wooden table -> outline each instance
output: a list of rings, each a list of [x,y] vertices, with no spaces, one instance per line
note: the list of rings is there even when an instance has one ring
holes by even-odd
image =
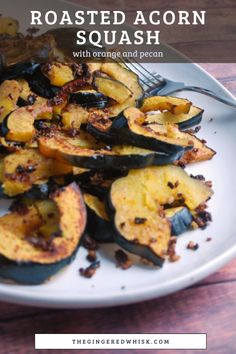
[[[34,333],[137,333],[206,332],[208,336],[208,353],[221,354],[234,354],[236,350],[236,259],[227,266],[208,278],[192,287],[167,297],[138,304],[120,307],[86,310],[51,310],[0,303],[0,354],[29,354],[34,353]],[[202,66],[212,74],[233,93],[236,94],[236,64],[205,64]],[[164,354],[180,353],[179,351],[171,351],[166,350]],[[118,353],[118,351],[100,351],[104,354],[109,353]],[[41,351],[41,353],[56,353],[56,351]],[[128,350],[121,353],[133,353],[136,351]],[[184,353],[191,353],[194,351],[180,351]],[[68,351],[60,351],[60,354],[68,353]],[[82,354],[90,351],[78,351]],[[147,353],[140,350],[138,354]]]

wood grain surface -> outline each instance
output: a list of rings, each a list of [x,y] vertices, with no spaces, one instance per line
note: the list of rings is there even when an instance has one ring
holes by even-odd
[[[164,298],[127,306],[100,309],[84,310],[51,310],[0,303],[0,354],[28,354],[35,353],[34,346],[34,333],[141,333],[206,332],[208,339],[208,354],[234,354],[236,350],[236,340],[235,336],[236,324],[236,259],[234,261],[208,278],[190,288]],[[215,77],[236,96],[236,64],[202,64],[203,67]],[[123,350],[121,354],[134,353],[144,354],[148,351]],[[80,350],[72,353],[87,354],[91,351]],[[179,351],[174,351],[164,350],[165,354],[181,353]],[[102,350],[101,353],[118,353],[119,351],[109,350],[111,351]],[[55,353],[59,351],[43,351],[39,353]],[[180,351],[184,354],[190,354],[194,351]],[[60,354],[65,354],[69,351],[60,350]]]

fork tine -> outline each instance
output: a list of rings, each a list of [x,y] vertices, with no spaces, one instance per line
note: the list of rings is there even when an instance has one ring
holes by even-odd
[[[150,81],[148,77],[144,75],[141,71],[140,72],[132,62],[128,61],[128,62],[132,68],[136,69],[137,72],[138,70],[139,75],[139,79],[142,84],[143,85],[148,86],[146,87],[151,88],[153,86],[153,82]],[[119,58],[122,63],[128,68],[127,64],[124,59],[124,58],[121,57]],[[140,76],[141,74],[143,77],[143,78]]]
[[[130,66],[135,69],[138,73],[144,77],[145,83],[149,82],[151,85],[152,83],[152,85],[157,83],[158,80],[158,82],[160,81],[156,78],[150,73],[146,70],[144,70],[146,71],[142,70],[142,68],[140,64],[136,65],[129,60],[127,60]],[[145,71],[149,74],[149,77],[146,73],[145,75]],[[151,78],[152,76],[154,79],[154,80]]]
[[[155,81],[164,82],[164,77],[161,81],[161,78],[159,74],[158,77],[153,74],[153,73],[148,71],[144,66],[137,61],[138,60],[133,59],[133,60],[142,70],[142,71],[146,72],[149,76],[149,77],[151,76]]]

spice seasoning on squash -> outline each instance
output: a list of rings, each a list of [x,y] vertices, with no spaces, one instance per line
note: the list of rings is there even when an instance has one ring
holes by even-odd
[[[144,224],[147,220],[147,218],[137,217],[135,217],[134,222],[136,225]]]

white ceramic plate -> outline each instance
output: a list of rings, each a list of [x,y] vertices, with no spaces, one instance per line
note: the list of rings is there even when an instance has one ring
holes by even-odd
[[[235,208],[236,186],[235,182],[236,168],[235,164],[236,140],[236,119],[234,110],[207,97],[187,92],[180,95],[182,97],[187,97],[196,105],[205,109],[204,118],[198,136],[207,140],[209,146],[216,150],[217,154],[212,161],[196,164],[187,168],[188,173],[205,175],[207,179],[212,180],[215,194],[209,204],[209,210],[212,214],[213,221],[209,227],[203,231],[198,230],[189,232],[179,237],[177,245],[177,252],[181,257],[180,261],[173,263],[166,263],[162,269],[153,269],[137,262],[133,267],[125,271],[115,267],[114,252],[119,246],[109,245],[101,246],[97,256],[101,261],[101,267],[93,278],[86,279],[78,275],[78,268],[89,265],[85,260],[86,251],[81,248],[72,264],[61,271],[45,284],[36,286],[23,286],[14,284],[0,283],[0,299],[10,302],[48,307],[71,308],[100,307],[132,303],[166,295],[189,286],[214,272],[236,256]],[[234,98],[223,86],[198,66],[194,64],[149,64],[148,68],[174,80],[184,81],[188,84],[206,87],[227,97]],[[201,245],[196,252],[186,249],[186,245],[191,239]],[[6,210],[8,203],[1,200],[0,205],[2,212]],[[56,2],[52,0],[48,0],[48,7],[54,8]],[[25,1],[32,10],[36,1]],[[17,17],[17,15],[10,6],[7,13]],[[206,237],[212,237],[212,242],[206,242]],[[66,4],[67,8],[73,9],[73,5]],[[214,118],[212,122],[208,122],[210,118]],[[26,5],[23,10],[26,14]]]

